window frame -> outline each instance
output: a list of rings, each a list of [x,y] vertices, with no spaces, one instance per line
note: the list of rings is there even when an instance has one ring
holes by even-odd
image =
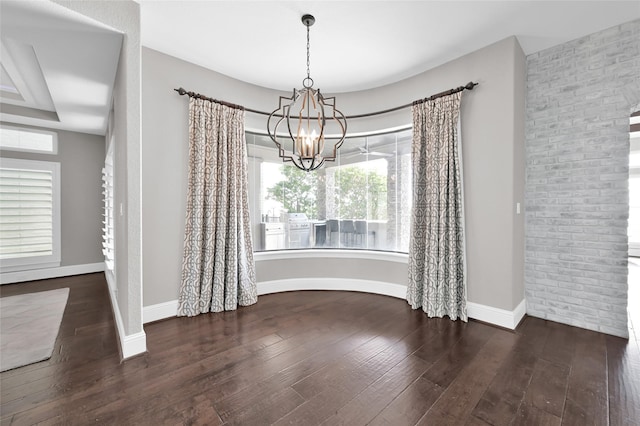
[[[34,170],[41,171],[45,170],[52,173],[52,254],[48,255],[19,257],[0,259],[0,267],[3,273],[8,272],[27,271],[25,270],[59,267],[61,262],[61,195],[60,162],[41,161],[1,157],[0,160],[0,169],[4,168],[9,169]]]
[[[6,151],[17,152],[34,153],[52,155],[58,155],[58,133],[50,130],[34,129],[16,126],[1,124],[0,129],[4,129],[27,133],[43,134],[52,136],[52,151],[37,149],[25,148],[5,147],[0,145],[0,151]]]
[[[260,219],[264,214],[262,206],[265,198],[255,195],[256,183],[249,172],[249,187],[254,189],[249,194],[250,206],[251,228],[254,239],[254,255],[268,253],[286,253],[310,251],[315,252],[340,250],[352,252],[395,254],[406,256],[409,250],[409,244],[405,248],[401,243],[402,235],[411,231],[409,230],[401,231],[396,237],[394,246],[383,247],[376,241],[373,246],[368,243],[368,232],[366,246],[362,247],[355,245],[344,244],[339,241],[337,245],[329,246],[288,247],[285,242],[285,247],[281,248],[264,249],[262,245],[264,236],[260,224],[265,221]],[[262,172],[261,168],[263,163],[271,163],[293,167],[288,163],[283,163],[279,157],[275,146],[267,146],[255,143],[255,138],[267,138],[263,132],[250,129],[246,129],[245,134],[249,167],[255,176],[259,176]],[[395,143],[398,144],[403,133],[408,132],[409,148],[411,143],[413,126],[409,124],[381,130],[348,134],[346,139],[355,139],[375,138],[387,135],[395,135],[396,139]],[[333,167],[337,170],[343,167],[349,167],[356,166],[357,162],[341,164],[341,154],[340,152]],[[411,201],[413,193],[412,184],[412,172],[409,172],[408,183]],[[398,168],[401,156],[396,151],[393,156]],[[371,156],[367,155],[367,161],[375,161],[375,154]],[[394,223],[401,219],[399,214],[395,215]],[[387,226],[390,222],[390,218],[383,220]],[[371,223],[377,221],[367,218],[367,222]],[[404,227],[409,227],[411,223],[407,221]],[[257,180],[262,186],[262,178]],[[407,207],[411,208],[412,200]],[[372,151],[376,151],[375,147],[371,147]],[[410,150],[402,155],[410,154]],[[402,189],[396,187],[396,192]],[[310,217],[310,222],[316,221]],[[327,221],[327,219],[320,219],[319,221]],[[329,140],[333,136],[327,136]],[[310,232],[313,233],[313,225]],[[284,236],[286,242],[286,230]],[[393,203],[398,203],[400,199]],[[403,137],[402,141],[406,142]]]

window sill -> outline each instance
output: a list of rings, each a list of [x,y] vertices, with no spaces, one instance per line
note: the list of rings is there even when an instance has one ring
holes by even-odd
[[[15,272],[23,272],[40,269],[55,268],[60,267],[60,262],[46,262],[42,263],[22,264],[7,265],[3,264],[1,265],[2,273]],[[5,260],[8,261],[9,259]]]
[[[351,259],[363,259],[402,263],[408,263],[408,254],[404,253],[353,249],[296,249],[292,250],[276,250],[270,251],[254,252],[254,257],[255,261],[261,261],[304,258],[328,258]]]

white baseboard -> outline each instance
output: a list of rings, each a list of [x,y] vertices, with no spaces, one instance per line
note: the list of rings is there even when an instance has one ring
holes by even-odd
[[[143,323],[145,324],[151,322],[177,316],[178,300],[173,300],[171,301],[165,302],[149,306],[143,307]]]
[[[526,314],[526,300],[523,298],[519,305],[514,309],[513,314],[513,321],[514,327],[513,325],[512,329],[515,329],[520,323]]]
[[[512,311],[505,310],[489,306],[471,302],[467,302],[467,312],[469,317],[478,320],[482,321],[502,327],[514,330],[526,313],[526,304],[524,298],[519,305]]]
[[[108,270],[105,275],[107,279],[111,304],[116,326],[122,359],[126,359],[139,354],[143,353],[147,351],[146,344],[146,335],[143,331],[126,336],[123,321],[117,300],[117,290],[115,278]]]
[[[257,283],[258,295],[263,295],[281,292],[304,290],[330,290],[363,292],[384,295],[402,299],[406,299],[406,286],[401,284],[365,280],[332,278],[305,278],[303,279],[287,279],[261,282]],[[526,305],[524,299],[513,312],[471,302],[467,302],[468,317],[514,330],[526,312]],[[146,323],[176,316],[177,312],[178,300],[174,300],[158,304],[143,307],[143,322]]]
[[[132,357],[136,355],[144,353],[147,351],[146,342],[146,333],[143,331],[131,335],[127,335],[120,339],[121,341],[122,358],[125,359]]]
[[[104,261],[98,263],[77,265],[73,265],[50,268],[37,269],[22,271],[2,273],[0,275],[0,285],[30,281],[54,278],[99,272],[105,271]]]
[[[398,284],[352,279],[318,278],[308,278],[306,279],[291,279],[261,282],[257,283],[258,295],[262,295],[287,291],[308,290],[332,290],[355,291],[386,295],[404,299],[406,295],[406,286]],[[143,323],[147,323],[177,316],[178,300],[172,300],[170,301],[143,307]]]
[[[117,298],[117,289],[115,281],[115,276],[113,271],[108,269],[105,269],[105,276],[108,286],[109,292],[114,294],[110,296],[112,297],[112,301]]]

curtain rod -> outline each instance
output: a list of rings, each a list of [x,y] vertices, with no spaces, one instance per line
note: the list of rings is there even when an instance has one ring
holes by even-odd
[[[450,89],[433,95],[429,97],[417,100],[407,104],[379,111],[369,113],[346,116],[345,119],[352,119],[369,117],[388,113],[396,111],[426,102],[434,100],[438,98],[446,96],[466,90],[471,90],[479,84],[475,82],[470,82],[465,85]],[[227,106],[232,108],[244,110],[248,112],[269,116],[271,113],[244,107],[243,106],[211,98],[194,92],[187,91],[181,87],[179,89],[173,89],[181,95],[187,95],[194,98],[205,100]]]

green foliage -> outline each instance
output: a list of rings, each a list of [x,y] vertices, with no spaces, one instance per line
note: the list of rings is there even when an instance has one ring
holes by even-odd
[[[281,172],[284,176],[284,180],[267,189],[267,198],[282,203],[285,209],[289,212],[297,212],[304,213],[310,218],[317,218],[317,207],[316,189],[318,178],[317,173],[303,171],[293,166],[289,166],[281,165]]]
[[[327,188],[327,197],[334,197],[334,204],[338,209],[335,213],[339,218],[350,219],[359,219],[382,220],[386,219],[386,199],[387,195],[386,176],[378,174],[374,171],[368,171],[356,166],[333,169],[335,180],[335,189]],[[317,172],[304,172],[292,166],[282,166],[280,170],[285,178],[267,190],[267,198],[282,203],[287,212],[298,212],[305,213],[311,219],[317,218],[318,212],[317,187],[320,182]]]
[[[334,194],[335,205],[338,206],[338,217],[346,219],[366,219],[377,220],[386,219],[386,176],[381,175],[373,171],[367,171],[357,167],[345,167],[339,169],[336,175],[336,190]]]

